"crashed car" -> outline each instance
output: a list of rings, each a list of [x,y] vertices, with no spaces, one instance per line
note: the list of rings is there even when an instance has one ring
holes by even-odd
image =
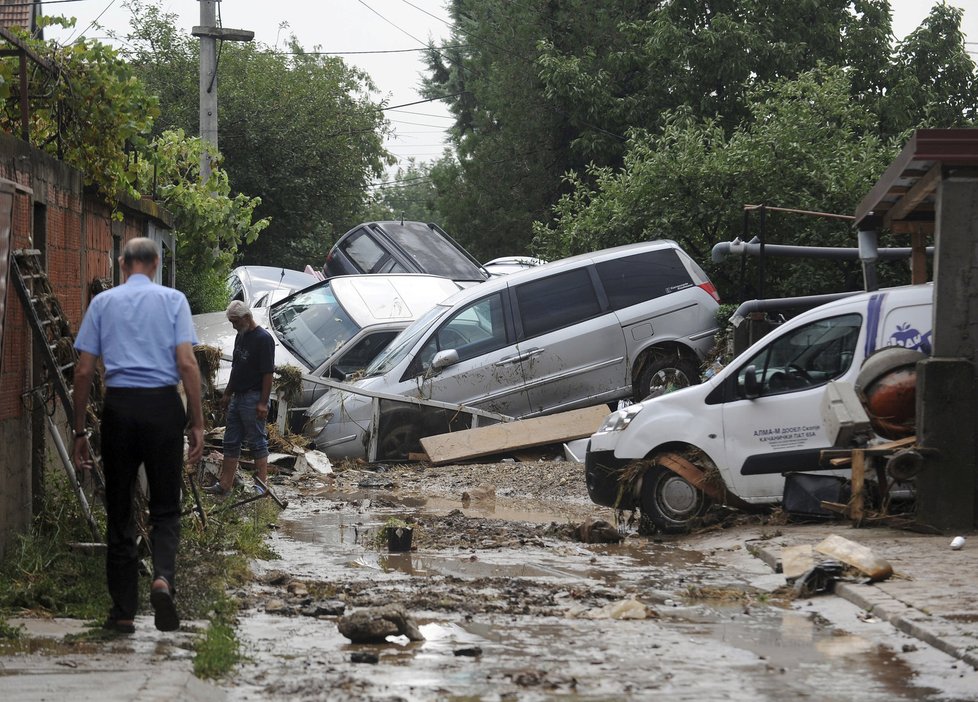
[[[332,458],[367,456],[373,415],[372,392],[460,404],[509,417],[532,417],[629,398],[643,398],[663,383],[686,385],[698,382],[700,362],[713,344],[719,296],[703,270],[672,241],[652,241],[577,256],[492,279],[462,291],[427,312],[400,334],[353,386],[366,394],[331,389],[309,408],[305,435]],[[402,458],[419,449],[419,437],[448,428],[426,422],[415,407],[394,407],[380,416],[384,458]]]
[[[280,267],[250,265],[238,267],[232,270],[227,279],[227,284],[231,300],[240,300],[250,307],[259,307],[266,306],[275,300],[314,284],[321,279],[310,273]]]
[[[716,498],[738,506],[775,504],[782,500],[786,473],[805,471],[844,477],[849,471],[833,471],[820,463],[821,452],[836,445],[822,405],[830,382],[855,383],[864,360],[878,350],[898,347],[925,355],[931,350],[933,285],[927,284],[857,294],[822,305],[796,316],[752,345],[703,384],[649,399],[611,413],[589,441],[585,461],[586,486],[593,503],[623,509],[636,508],[662,532],[686,531]]]
[[[328,253],[322,270],[325,277],[350,274],[425,273],[449,278],[465,286],[483,282],[490,276],[471,255],[443,230],[433,223],[405,221],[381,221],[360,224],[343,235]]]
[[[323,281],[264,308],[253,308],[255,322],[271,332],[275,341],[275,366],[292,364],[309,375],[342,379],[366,368],[397,334],[424,312],[459,290],[459,286],[450,280],[435,276],[416,274],[342,276]],[[215,384],[215,391],[223,392],[229,378],[235,333],[223,312],[194,315],[193,319],[200,343],[220,348],[223,355]],[[293,402],[289,412],[301,423],[302,411],[327,388],[307,381],[303,385],[302,398]]]

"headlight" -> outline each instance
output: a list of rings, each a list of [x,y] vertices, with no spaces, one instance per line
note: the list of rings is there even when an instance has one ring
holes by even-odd
[[[329,422],[333,419],[333,412],[325,412],[309,419],[306,423],[304,429],[305,435],[311,438],[314,438],[319,435]]]
[[[609,415],[599,429],[597,433],[604,433],[624,430],[637,415],[643,410],[643,404],[634,404],[617,411]]]

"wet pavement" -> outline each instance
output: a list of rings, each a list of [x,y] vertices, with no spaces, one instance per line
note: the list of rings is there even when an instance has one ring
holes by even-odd
[[[855,530],[844,523],[812,525],[744,525],[682,537],[648,538],[629,532],[621,544],[582,544],[565,524],[614,517],[609,511],[590,505],[574,485],[574,468],[565,465],[540,476],[532,498],[502,476],[505,471],[472,467],[432,472],[398,472],[380,488],[364,489],[350,475],[335,485],[300,483],[269,542],[279,558],[256,563],[256,585],[235,594],[243,605],[239,633],[248,660],[232,675],[206,691],[235,700],[287,699],[444,700],[642,699],[668,694],[670,699],[978,700],[978,536],[969,535],[963,550],[951,551],[948,538],[879,528]],[[832,532],[866,545],[893,564],[896,576],[881,583],[840,582],[834,594],[793,601],[775,567],[783,546],[816,543]],[[14,692],[16,699],[51,699],[72,694],[72,677],[82,684],[79,668],[64,669],[63,653],[51,652],[17,662],[0,656],[0,692]],[[337,632],[337,605],[347,613],[385,604],[401,604],[419,626],[426,640],[412,643],[402,636],[384,644],[352,644]],[[191,664],[179,648],[151,629],[136,636],[129,673],[138,679],[148,661],[186,676]],[[415,521],[414,552],[389,553],[377,534],[391,516]],[[76,654],[74,663],[85,670],[100,669]],[[108,687],[100,700],[128,699]]]

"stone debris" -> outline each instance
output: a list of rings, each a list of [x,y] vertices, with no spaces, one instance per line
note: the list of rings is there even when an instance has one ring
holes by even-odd
[[[355,643],[384,643],[389,636],[405,636],[412,641],[423,641],[425,638],[416,624],[400,605],[386,605],[386,606],[364,609],[342,617],[337,622],[338,632]]]

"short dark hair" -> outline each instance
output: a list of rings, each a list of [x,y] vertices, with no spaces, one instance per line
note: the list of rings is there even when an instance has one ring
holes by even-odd
[[[123,252],[123,258],[124,262],[127,266],[137,261],[145,265],[150,265],[156,262],[159,257],[159,250],[156,244],[153,240],[146,237],[138,237],[130,240],[126,243]]]

